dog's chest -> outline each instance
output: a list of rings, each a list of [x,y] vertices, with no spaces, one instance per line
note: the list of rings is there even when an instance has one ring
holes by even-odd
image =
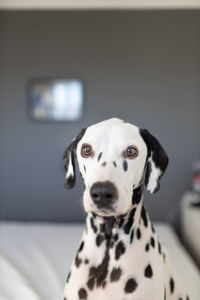
[[[113,233],[111,237],[106,239],[104,235],[100,233],[96,233],[92,230],[83,234],[81,243],[70,272],[70,276],[66,285],[65,292],[66,298],[72,300],[84,298],[87,294],[87,300],[108,300],[113,299],[117,300],[130,299],[145,299],[146,290],[148,290],[148,296],[153,299],[156,288],[156,294],[164,292],[157,287],[153,288],[155,283],[165,277],[160,275],[163,271],[161,262],[163,258],[159,253],[157,246],[156,235],[154,238],[154,243],[152,247],[151,243],[149,233],[140,227],[134,228],[133,233],[129,235],[125,235],[122,229],[117,233]],[[149,242],[149,250],[146,252],[145,247]],[[157,275],[159,273],[159,279]]]

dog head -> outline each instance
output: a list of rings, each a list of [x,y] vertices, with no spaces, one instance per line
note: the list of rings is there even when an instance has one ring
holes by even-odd
[[[96,124],[82,130],[66,150],[64,156],[66,175],[66,180],[65,187],[72,188],[75,183],[75,166],[74,162],[76,154],[80,171],[85,183],[85,189],[83,197],[84,208],[86,212],[94,212],[99,215],[104,216],[113,216],[126,214],[132,208],[132,201],[133,189],[137,188],[143,184],[143,178],[148,191],[153,193],[159,190],[159,185],[160,179],[166,169],[168,162],[168,158],[160,143],[147,130],[139,128],[129,123],[126,123],[119,119],[114,118]]]

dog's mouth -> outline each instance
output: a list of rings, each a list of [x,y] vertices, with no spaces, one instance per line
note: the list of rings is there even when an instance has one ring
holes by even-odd
[[[91,212],[101,217],[118,217],[126,215],[126,212],[118,211],[113,210],[115,209],[99,208],[101,209],[97,208],[94,208],[86,212],[91,213]]]
[[[93,212],[99,216],[102,217],[108,217],[113,216],[116,214],[105,209],[100,209],[102,210],[94,210]]]
[[[88,213],[94,213],[99,216],[102,217],[115,217],[119,216],[124,215],[128,212],[129,208],[124,205],[120,205],[119,200],[113,203],[105,202],[107,201],[102,201],[98,203],[94,203],[90,197],[88,197],[88,195],[87,190],[84,194],[83,200],[83,204],[85,212]]]

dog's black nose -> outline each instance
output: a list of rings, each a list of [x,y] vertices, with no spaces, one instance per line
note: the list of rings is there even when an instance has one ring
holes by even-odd
[[[90,190],[90,194],[93,201],[99,209],[100,208],[112,208],[111,205],[116,201],[118,197],[118,193],[116,188],[114,184],[108,181],[104,181],[106,182],[97,182],[94,184],[92,186]]]

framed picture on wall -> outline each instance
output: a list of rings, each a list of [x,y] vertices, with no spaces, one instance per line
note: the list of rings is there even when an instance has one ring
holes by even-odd
[[[33,120],[38,121],[75,121],[79,120],[82,116],[83,104],[83,86],[82,82],[78,79],[47,79],[34,79],[30,80],[28,90],[29,111],[29,115]]]

